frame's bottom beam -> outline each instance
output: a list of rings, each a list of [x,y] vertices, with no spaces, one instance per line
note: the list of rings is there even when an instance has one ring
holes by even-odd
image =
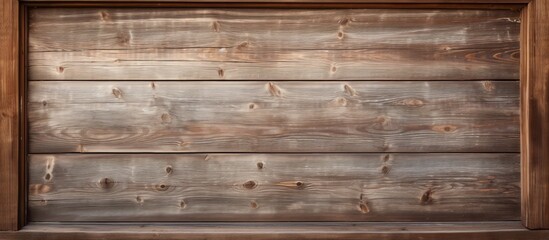
[[[231,223],[126,223],[61,223],[33,223],[26,226],[19,232],[8,232],[0,233],[0,239],[15,239],[36,240],[60,239],[191,239],[285,239],[413,239],[432,240],[473,239],[477,240],[488,239],[510,240],[525,239],[533,240],[549,239],[549,230],[532,231],[524,228],[519,221],[508,221],[504,222],[468,222],[426,223],[378,222],[348,222],[334,223],[292,222],[251,223],[247,222]]]

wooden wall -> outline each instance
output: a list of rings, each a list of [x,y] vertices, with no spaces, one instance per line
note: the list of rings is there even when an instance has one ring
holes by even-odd
[[[520,219],[519,126],[519,12],[503,10],[412,10],[358,9],[316,10],[292,9],[92,9],[36,8],[29,12],[29,100],[28,104],[29,144],[29,215],[31,221],[409,221],[516,220]]]

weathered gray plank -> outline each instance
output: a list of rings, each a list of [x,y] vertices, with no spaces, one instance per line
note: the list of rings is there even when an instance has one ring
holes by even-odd
[[[3,240],[88,240],[107,239],[130,240],[158,240],[191,239],[196,240],[211,239],[240,240],[244,239],[251,240],[352,240],[461,240],[465,239],[486,240],[515,240],[519,239],[538,240],[546,240],[549,230],[540,230],[532,231],[523,227],[520,221],[482,221],[472,222],[467,222],[328,222],[249,222],[227,223],[214,222],[206,223],[136,223],[132,224],[124,223],[93,223],[89,224],[81,223],[68,224],[48,223],[31,223],[25,226],[21,231],[3,232]]]
[[[88,81],[72,82],[41,81],[29,83],[29,125],[30,153],[72,152],[403,152],[519,152],[519,84],[515,81],[452,82],[444,81],[422,82],[292,82],[182,82]]]
[[[334,9],[330,10],[246,9],[76,9],[46,8],[31,10],[29,32],[29,76],[31,80],[275,80],[433,80],[494,79],[519,79],[519,12],[503,10],[464,10]]]
[[[30,155],[29,183],[29,211],[31,221],[268,221],[409,221],[518,220],[520,212],[519,154],[409,154],[206,154],[70,154],[50,155],[46,154]]]

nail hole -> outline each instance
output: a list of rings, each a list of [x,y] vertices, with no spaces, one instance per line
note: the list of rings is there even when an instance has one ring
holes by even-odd
[[[49,173],[46,173],[44,177],[44,178],[46,181],[50,181],[52,177],[53,176]]]
[[[263,169],[264,165],[262,162],[258,162],[257,165],[258,169]]]

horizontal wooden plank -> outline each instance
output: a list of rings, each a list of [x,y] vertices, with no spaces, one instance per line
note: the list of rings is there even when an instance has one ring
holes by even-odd
[[[30,10],[29,41],[29,76],[31,80],[279,80],[428,80],[519,79],[519,41],[520,21],[518,11],[503,10],[327,9],[306,10],[300,9],[180,9],[92,9],[43,8]]]
[[[249,82],[187,82],[83,81],[79,82],[31,81],[29,85],[29,125],[30,153],[82,152],[519,152],[519,82],[513,81],[449,82],[445,81],[375,82]]]
[[[272,240],[281,239],[285,240],[298,239],[330,240],[334,239],[361,240],[398,240],[461,240],[465,239],[486,240],[514,240],[518,239],[541,240],[546,239],[549,230],[531,231],[524,229],[518,221],[502,221],[500,222],[454,222],[444,223],[440,222],[420,223],[320,223],[313,222],[297,223],[253,223],[249,222],[237,223],[151,224],[117,224],[113,223],[105,224],[76,224],[32,223],[18,232],[8,232],[3,234],[3,238],[7,240],[66,240],[79,239],[84,240],[107,239],[131,240],[168,239],[215,239],[238,240],[244,239],[257,240]]]
[[[29,216],[31,221],[311,221],[432,221],[491,220],[518,220],[520,212],[520,165],[519,154],[409,154],[152,154],[90,154],[30,155],[29,186]]]

